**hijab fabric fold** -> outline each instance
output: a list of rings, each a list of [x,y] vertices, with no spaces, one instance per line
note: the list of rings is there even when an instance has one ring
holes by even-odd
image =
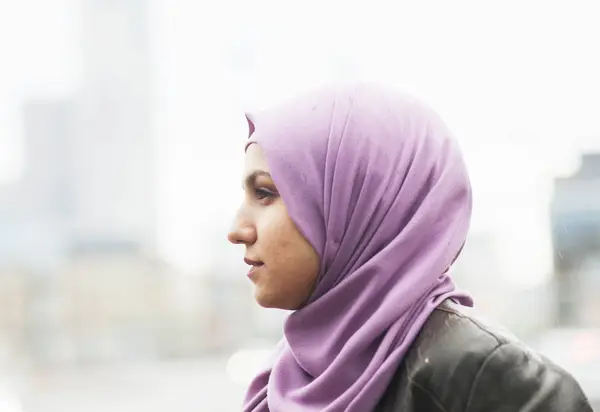
[[[387,87],[372,83],[353,83],[314,90],[261,113],[247,115],[250,127],[250,144],[258,144],[265,154],[273,179],[293,221],[321,257],[321,269],[316,288],[307,305],[291,314],[285,322],[284,335],[269,365],[255,377],[248,390],[244,406],[245,412],[366,412],[375,408],[414,339],[432,311],[445,299],[451,298],[465,305],[472,305],[471,297],[456,289],[447,272],[465,244],[471,213],[471,188],[462,155],[456,142],[436,113],[418,100]]]

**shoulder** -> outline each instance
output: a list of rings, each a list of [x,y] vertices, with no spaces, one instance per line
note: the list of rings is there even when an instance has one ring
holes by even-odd
[[[547,359],[515,342],[508,342],[497,347],[494,351],[487,355],[473,383],[467,402],[466,411],[488,411],[501,406],[510,410],[520,410],[525,404],[533,411],[593,411],[581,389],[575,380],[570,374]]]
[[[410,405],[417,410],[423,410],[421,404],[427,401],[429,408],[445,412],[460,411],[470,412],[504,410],[519,410],[527,404],[530,411],[591,411],[584,396],[575,380],[565,371],[523,344],[509,332],[501,327],[479,319],[469,313],[468,309],[446,302],[432,314],[413,344],[385,396],[396,399],[392,403],[406,409]],[[395,411],[403,408],[389,408],[384,410]]]

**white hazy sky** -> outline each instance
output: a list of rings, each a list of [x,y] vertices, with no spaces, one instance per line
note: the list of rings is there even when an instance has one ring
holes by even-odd
[[[442,114],[463,146],[472,171],[476,197],[475,229],[493,229],[506,243],[507,259],[528,270],[540,261],[549,262],[547,219],[548,185],[539,184],[542,178],[572,169],[579,149],[600,146],[600,44],[599,3],[595,1],[552,1],[512,0],[500,2],[472,1],[389,1],[365,2],[310,0],[302,3],[276,0],[204,2],[152,0],[157,94],[156,119],[160,140],[160,168],[161,240],[167,255],[184,266],[195,267],[206,258],[215,239],[202,235],[202,225],[229,218],[239,197],[238,185],[245,125],[241,114],[245,101],[264,106],[296,91],[332,78],[331,55],[347,62],[357,76],[394,83],[431,103]],[[0,182],[13,176],[19,165],[18,96],[32,90],[66,94],[78,84],[77,0],[22,0],[0,4]],[[228,67],[231,44],[254,44],[254,75],[243,80]],[[537,265],[536,274],[550,269]]]

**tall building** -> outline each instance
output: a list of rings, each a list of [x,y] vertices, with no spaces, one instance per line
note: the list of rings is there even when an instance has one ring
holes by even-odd
[[[83,10],[83,84],[77,107],[77,131],[72,148],[74,196],[73,235],[75,250],[95,250],[100,248],[154,251],[156,242],[155,147],[151,116],[150,51],[148,36],[147,2],[143,0],[114,1],[100,0],[85,0]]]
[[[585,312],[592,309],[583,299],[587,296],[600,295],[600,154],[589,153],[582,156],[581,167],[574,176],[555,179],[554,194],[551,207],[551,215],[555,270],[559,297],[559,317],[561,324],[579,324]],[[596,322],[600,326],[600,311],[596,315]],[[600,307],[595,306],[593,310],[598,311]],[[596,302],[595,298],[588,303]],[[589,318],[589,312],[584,317]]]
[[[25,163],[23,173],[20,180],[14,189],[16,194],[6,206],[9,210],[11,224],[5,227],[3,235],[9,237],[9,260],[27,261],[29,266],[40,268],[50,267],[58,263],[68,247],[69,221],[73,211],[73,192],[70,149],[74,135],[74,105],[72,100],[48,99],[31,99],[24,102],[22,106],[23,120],[22,125],[24,145]]]
[[[30,99],[23,104],[23,123],[25,156],[26,160],[21,182],[21,212],[41,218],[53,220],[67,220],[72,210],[72,206],[70,202],[72,198],[71,165],[70,148],[73,140],[74,114],[74,101],[64,100],[40,99]]]

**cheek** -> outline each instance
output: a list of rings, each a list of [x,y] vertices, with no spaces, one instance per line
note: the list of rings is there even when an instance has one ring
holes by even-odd
[[[291,221],[285,212],[274,208],[265,218],[264,224],[262,226],[262,246],[269,249],[264,251],[269,254],[272,259],[279,259],[284,258],[292,252],[294,248],[295,238],[293,231],[294,227]]]
[[[260,228],[259,238],[260,248],[262,252],[266,253],[265,259],[270,258],[272,269],[276,264],[278,270],[283,270],[282,265],[302,265],[312,251],[312,249],[300,233],[288,215],[286,210],[282,203],[271,207],[267,210],[264,216],[263,223]]]
[[[318,273],[318,265],[319,260],[314,250],[301,234],[289,217],[286,215],[285,219],[278,220],[277,224],[273,226],[272,247],[274,268],[280,277],[288,279],[285,281],[300,285],[306,283],[311,283]]]
[[[309,297],[318,276],[319,264],[319,259],[316,253],[298,230],[287,214],[285,208],[281,209],[273,207],[269,209],[269,217],[265,216],[264,223],[260,228],[259,239],[259,248],[267,265],[268,269],[259,288],[265,300],[263,304],[269,307],[278,307],[283,309],[294,310],[302,306]]]

